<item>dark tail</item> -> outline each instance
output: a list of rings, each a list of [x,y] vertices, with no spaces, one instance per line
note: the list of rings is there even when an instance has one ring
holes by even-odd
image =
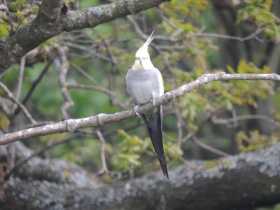
[[[144,120],[147,127],[148,132],[152,142],[154,149],[157,154],[158,159],[160,163],[161,168],[164,175],[168,178],[169,178],[168,173],[167,166],[165,158],[163,145],[162,136],[162,108],[160,105],[156,110],[156,112],[154,112],[148,117],[144,114],[142,114],[142,116]]]

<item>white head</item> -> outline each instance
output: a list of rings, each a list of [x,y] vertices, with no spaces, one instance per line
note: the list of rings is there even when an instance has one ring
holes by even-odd
[[[148,50],[149,45],[150,45],[154,38],[153,36],[154,30],[145,42],[137,51],[135,55],[135,59],[136,57],[134,64],[132,68],[135,69],[148,69],[155,68],[152,63],[150,57]]]

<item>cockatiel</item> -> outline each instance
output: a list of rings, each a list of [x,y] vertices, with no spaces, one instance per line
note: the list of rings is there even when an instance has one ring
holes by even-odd
[[[135,61],[132,67],[128,71],[126,77],[126,85],[128,94],[132,97],[136,105],[142,105],[151,102],[155,103],[156,100],[164,94],[164,86],[162,76],[159,70],[152,64],[148,50],[149,45],[153,40],[153,32],[148,38],[144,44],[138,49],[135,55]],[[162,105],[156,107],[149,113],[142,113],[140,114],[145,123],[150,137],[155,151],[157,155],[163,173],[168,179],[168,172],[164,152],[162,137]]]

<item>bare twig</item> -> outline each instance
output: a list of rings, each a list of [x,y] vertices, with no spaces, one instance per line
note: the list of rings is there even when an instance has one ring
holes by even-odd
[[[75,135],[58,141],[52,142],[46,146],[39,150],[35,152],[26,158],[17,162],[11,170],[6,174],[5,179],[6,180],[8,180],[11,175],[12,175],[28,162],[32,159],[39,156],[43,154],[47,151],[52,149],[57,146],[68,143],[69,142],[73,140],[80,135]]]
[[[34,120],[32,116],[23,104],[18,101],[10,90],[1,82],[0,81],[0,86],[3,91],[4,91],[8,98],[10,100],[18,106],[23,112],[26,117],[32,124],[36,124],[36,120]]]
[[[222,34],[211,33],[201,32],[193,33],[190,35],[194,36],[205,37],[212,38],[225,39],[234,40],[238,41],[243,42],[253,39],[255,39],[259,40],[257,36],[263,32],[263,28],[257,28],[257,30],[247,36],[243,37],[233,36]]]
[[[119,107],[123,109],[125,109],[128,107],[128,103],[125,103],[121,101],[118,97],[117,93],[112,90],[110,90],[98,84],[96,80],[84,70],[78,66],[74,64],[72,64],[73,66],[80,74],[91,82],[91,85],[80,84],[72,83],[68,83],[67,86],[68,88],[81,89],[88,90],[92,90],[97,91],[103,93],[109,97],[112,102],[112,104]]]
[[[264,115],[243,115],[239,116],[235,116],[234,118],[230,118],[226,119],[220,118],[212,117],[212,122],[216,124],[225,124],[229,125],[231,123],[237,123],[238,121],[253,120],[257,119],[266,121],[273,124],[275,126],[279,128],[280,128],[280,123],[269,117]]]
[[[119,107],[124,109],[127,108],[127,104],[123,102],[121,102],[118,98],[116,93],[105,88],[101,86],[96,85],[92,85],[74,84],[67,84],[68,89],[69,88],[72,88],[88,90],[92,90],[100,92],[105,94],[112,100],[113,104],[119,106]]]
[[[193,142],[198,146],[219,156],[225,157],[230,156],[230,155],[218,149],[208,145],[204,143],[199,140],[198,139],[197,137],[193,136],[192,138],[192,142]]]
[[[128,21],[132,24],[136,32],[141,38],[141,39],[146,40],[149,36],[150,35],[146,35],[140,27],[136,20],[131,16],[127,16]],[[155,35],[154,38],[155,40],[159,40],[164,41],[175,42],[179,40],[173,39],[175,38],[165,36]]]
[[[43,69],[37,78],[32,82],[31,87],[28,92],[25,96],[22,102],[24,104],[26,104],[29,99],[32,95],[34,91],[45,75],[49,69],[49,66],[50,68],[52,62],[50,60],[44,67]]]
[[[96,51],[96,49],[92,49],[92,46],[91,48],[87,46],[82,46],[82,45],[69,42],[65,43],[66,46],[70,48],[78,49],[79,51],[83,51],[87,54],[84,56],[89,57],[91,57],[91,59],[93,55],[94,56],[99,59],[110,63],[115,65],[112,60],[108,57]]]
[[[42,126],[26,129],[21,130],[6,134],[0,135],[0,145],[6,144],[17,141],[23,139],[27,139],[31,137],[46,135],[55,133],[66,132],[72,132],[79,128],[89,127],[94,126],[102,126],[102,125],[121,121],[130,117],[135,116],[135,112],[133,110],[130,110],[108,114],[101,113],[97,115],[84,118],[74,119],[70,119]],[[243,80],[263,80],[280,81],[280,75],[274,73],[272,74],[229,74],[222,72],[210,74],[205,74],[201,76],[195,80],[187,84],[185,84],[171,91],[164,94],[160,99],[156,101],[156,106],[166,103],[173,99],[193,90],[194,89],[213,81]],[[153,108],[153,104],[149,103],[138,108],[139,113],[144,112]]]
[[[58,53],[60,58],[59,71],[59,82],[61,90],[63,96],[64,102],[61,108],[64,119],[69,119],[69,115],[68,111],[74,104],[72,99],[68,90],[67,81],[67,77],[69,66],[68,60],[66,54],[65,49],[60,47],[59,49],[58,47]]]
[[[22,103],[24,106],[32,95],[36,88],[43,78],[47,72],[51,64],[51,62],[48,62],[43,69],[37,78],[32,82],[31,87],[27,93],[22,101]],[[14,112],[14,116],[15,116],[20,113],[21,110],[19,106],[18,105]]]
[[[177,134],[178,144],[180,147],[183,141],[183,126],[184,122],[181,110],[180,109],[177,104],[177,107],[175,102],[174,104],[175,108],[176,122],[177,120],[176,126],[177,124]]]
[[[116,88],[116,73],[118,72],[117,63],[116,59],[113,54],[109,44],[105,38],[104,40],[101,36],[103,44],[106,50],[107,56],[111,61],[111,68],[109,73],[107,77],[108,81],[108,89],[111,90],[115,90]],[[110,101],[112,105],[114,105],[114,101],[113,98],[110,98]]]
[[[16,96],[16,98],[19,102],[21,93],[22,88],[22,84],[24,76],[25,66],[26,62],[26,58],[24,55],[21,59],[20,66],[19,75],[17,89]]]
[[[261,41],[261,39],[257,36],[262,33],[264,29],[263,27],[258,27],[255,31],[248,35],[243,37],[236,36],[232,36],[224,34],[210,33],[201,31],[199,32],[190,33],[190,36],[206,37],[210,38],[223,39],[234,40],[238,41],[243,42],[254,39]],[[183,31],[182,29],[178,29],[178,28],[171,20],[166,17],[165,16],[161,10],[157,10],[164,21],[171,27],[176,30],[173,36],[171,37],[175,37],[182,33]]]
[[[92,83],[97,84],[97,82],[94,77],[93,77],[83,69],[79,66],[73,63],[71,63],[71,66],[75,68],[82,76],[92,82]]]
[[[101,171],[99,171],[98,175],[105,174],[103,173],[108,173],[108,170],[106,158],[106,142],[104,137],[101,131],[100,130],[99,128],[96,132],[97,135],[99,140],[100,140],[101,144],[101,157],[102,167]]]

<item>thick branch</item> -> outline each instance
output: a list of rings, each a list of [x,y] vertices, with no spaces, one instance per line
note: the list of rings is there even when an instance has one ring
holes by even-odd
[[[58,20],[60,16],[62,5],[63,7],[63,0],[45,0],[41,2],[40,10],[37,17],[39,19],[43,19],[40,21],[49,22],[54,22]]]
[[[77,119],[70,119],[62,121],[56,123],[52,123],[42,126],[31,128],[26,129],[6,134],[0,135],[0,145],[8,144],[9,143],[23,139],[50,134],[62,132],[70,132],[74,131],[79,128],[89,127],[94,126],[101,126],[105,124],[116,122],[120,121],[135,115],[135,112],[132,110],[123,111],[111,114],[107,114],[101,113],[97,115],[89,117]],[[206,84],[212,81],[240,80],[265,80],[280,81],[280,75],[276,74],[227,74],[223,72],[219,72],[212,74],[205,74],[201,76],[197,79],[187,84],[183,85],[176,89],[166,93],[156,102],[156,105],[167,103],[167,102],[176,97],[182,96],[184,94],[196,88]],[[153,107],[152,103],[139,107],[139,112],[145,112]]]
[[[159,173],[152,174],[121,184],[96,188],[95,185],[86,182],[81,184],[74,182],[76,176],[83,172],[81,169],[70,170],[65,164],[60,165],[56,161],[36,160],[20,171],[6,183],[5,200],[0,201],[0,208],[3,210],[11,209],[16,210],[22,209],[37,210],[57,209],[62,210],[76,210],[80,209],[87,210],[113,210],[117,209],[126,210],[134,209],[141,210],[159,209],[174,210],[184,209],[193,210],[217,210],[245,209],[275,204],[280,201],[280,144],[276,144],[269,148],[261,151],[236,156],[208,162],[201,162],[197,161],[188,163],[171,171],[170,176],[170,181],[166,179]],[[66,178],[70,176],[70,181]],[[36,170],[36,167],[41,169]]]
[[[22,27],[4,42],[0,42],[0,73],[5,71],[10,65],[18,62],[23,55],[51,37],[55,36],[64,31],[70,31],[90,27],[94,27],[100,24],[129,14],[133,14],[159,5],[168,0],[119,0],[112,3],[94,7],[79,11],[69,11],[65,14],[61,14],[62,0],[46,0],[42,2],[38,16],[30,23]]]
[[[113,3],[90,8],[85,10],[69,12],[69,14],[62,20],[63,24],[63,29],[66,31],[71,31],[75,29],[79,29],[87,27],[92,27],[97,25],[101,23],[107,22],[116,18],[124,16],[130,14],[134,14],[139,12],[150,8],[155,7],[168,0],[121,0],[113,2]]]

